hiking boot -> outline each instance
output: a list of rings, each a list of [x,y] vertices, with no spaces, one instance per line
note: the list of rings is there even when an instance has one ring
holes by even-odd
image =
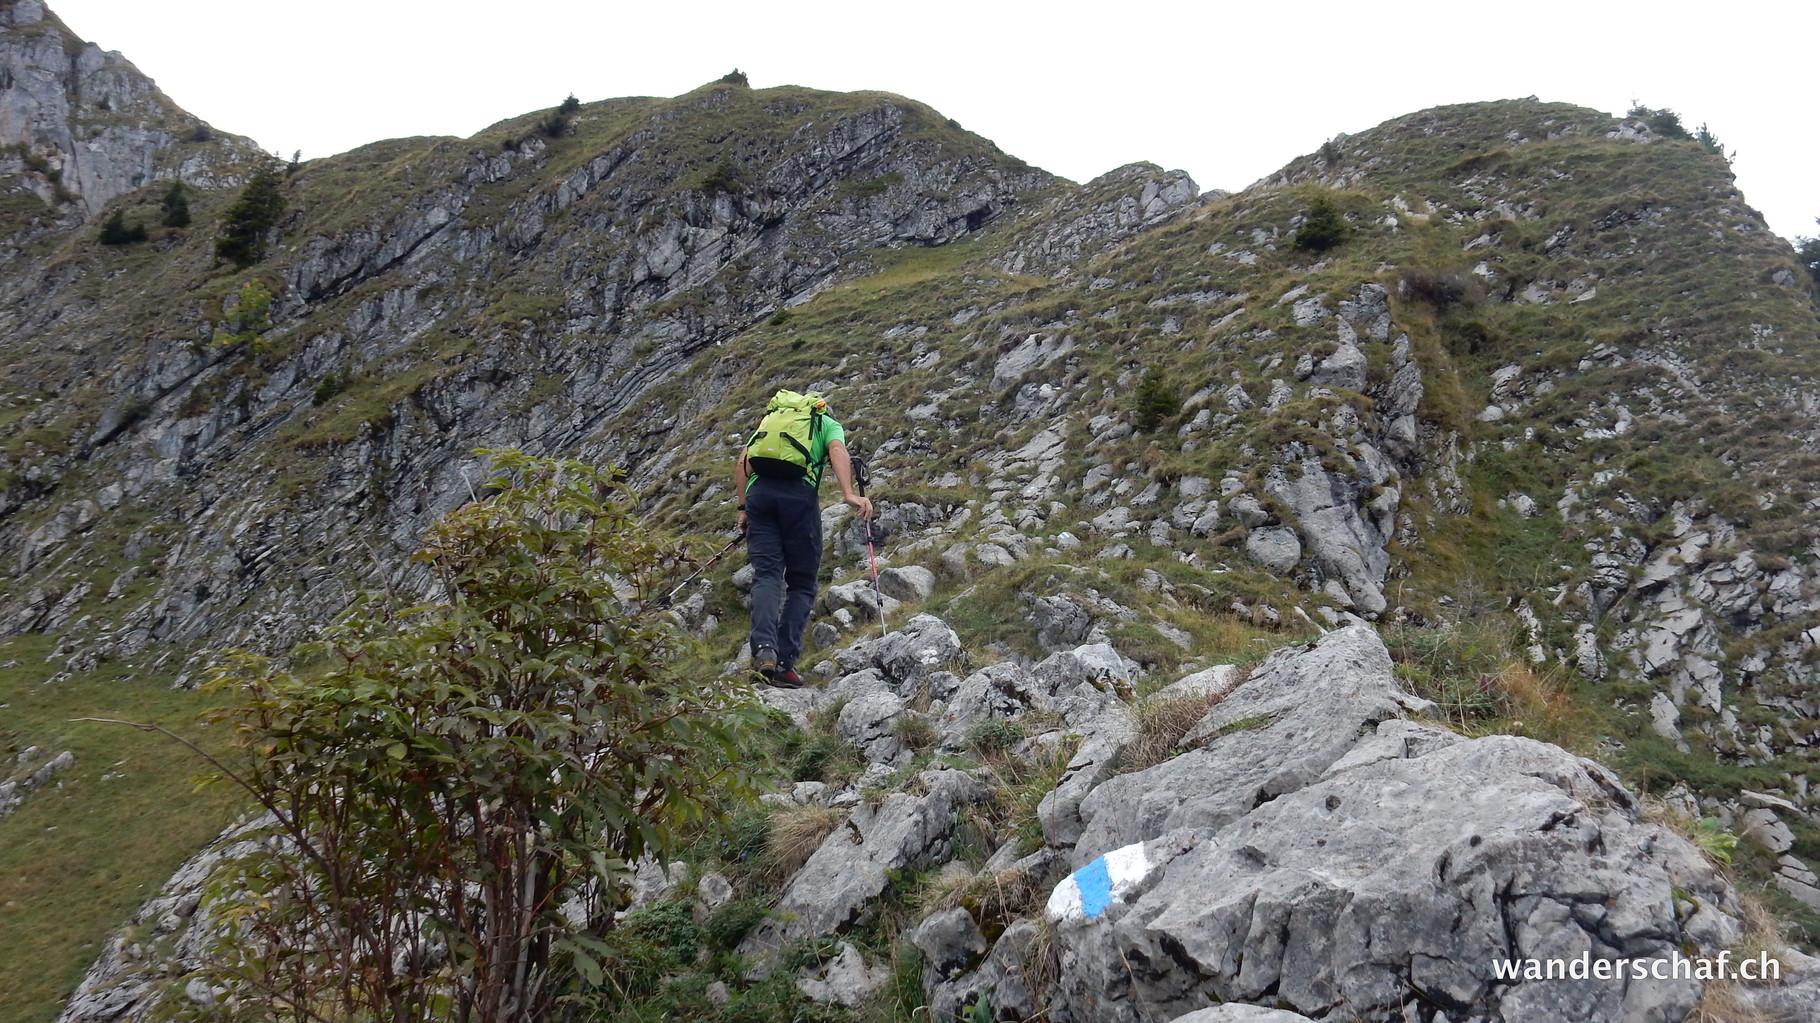
[[[794,669],[780,668],[767,677],[771,686],[778,688],[800,688],[805,685],[805,681]]]
[[[754,670],[768,681],[774,681],[781,670],[779,665],[776,651],[770,647],[760,648],[754,652],[753,663]]]

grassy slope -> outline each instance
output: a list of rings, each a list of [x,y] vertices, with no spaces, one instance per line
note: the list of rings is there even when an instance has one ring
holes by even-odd
[[[9,764],[26,747],[72,752],[77,760],[0,824],[0,1018],[15,1023],[51,1021],[110,933],[169,878],[177,866],[224,827],[240,803],[220,787],[197,793],[193,782],[206,771],[202,763],[167,737],[115,725],[73,720],[84,716],[159,722],[209,746],[209,735],[193,718],[211,699],[188,690],[172,690],[171,675],[116,663],[88,673],[52,680],[53,668],[43,662],[55,641],[36,635],[0,643],[0,682],[0,759]]]

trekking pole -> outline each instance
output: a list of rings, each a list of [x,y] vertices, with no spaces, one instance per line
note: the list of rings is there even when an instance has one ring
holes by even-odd
[[[881,625],[881,641],[888,636],[888,628],[876,560],[875,541],[882,544],[884,537],[882,532],[875,533],[874,521],[869,518],[862,521],[867,545],[872,579]],[[852,460],[855,483],[862,497],[866,496],[866,489],[870,481],[868,469],[864,460],[856,456]]]
[[[686,587],[737,545],[746,538],[742,531],[674,588],[659,598],[655,603],[658,608],[668,608],[676,594]]]

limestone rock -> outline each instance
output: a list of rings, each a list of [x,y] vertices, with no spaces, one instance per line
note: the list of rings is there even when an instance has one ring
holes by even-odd
[[[1292,571],[1301,560],[1302,546],[1294,530],[1280,526],[1255,528],[1246,536],[1246,551],[1262,568],[1279,575],[1285,575]]]
[[[1342,581],[1362,612],[1373,615],[1388,607],[1380,589],[1390,562],[1385,536],[1372,517],[1361,514],[1361,498],[1368,489],[1390,479],[1390,469],[1369,445],[1361,446],[1360,476],[1350,476],[1329,470],[1316,459],[1305,459],[1294,475],[1273,469],[1266,482],[1266,490],[1291,508],[1308,555],[1327,572]]]
[[[1716,952],[1741,934],[1730,887],[1684,839],[1640,819],[1635,801],[1605,769],[1551,746],[1508,735],[1472,740],[1394,717],[1403,710],[1381,646],[1367,627],[1352,626],[1330,633],[1312,648],[1275,654],[1203,724],[1215,737],[1207,747],[1146,771],[1107,781],[1082,806],[1093,817],[1075,856],[1082,869],[1058,886],[1049,906],[1061,952],[1060,987],[1050,1012],[1057,1021],[1164,1021],[1218,1002],[1267,1002],[1324,1018],[1399,1018],[1414,1005],[1446,1005],[1461,1018],[1680,1021],[1699,997],[1698,983],[1668,981],[1626,985],[1597,980],[1506,983],[1493,978],[1491,963],[1499,957],[1665,958],[1685,944]],[[1225,731],[1253,721],[1258,732]],[[1246,734],[1272,740],[1240,744]]]
[[[901,601],[919,601],[928,599],[933,593],[936,579],[933,572],[921,566],[912,565],[887,567],[878,572],[878,586],[886,596]]]
[[[1319,386],[1336,387],[1357,391],[1364,391],[1367,375],[1367,361],[1365,355],[1356,345],[1345,343],[1315,366],[1308,378],[1309,383]]]
[[[876,806],[860,803],[845,823],[835,829],[785,887],[772,917],[766,919],[740,944],[740,954],[768,959],[794,939],[835,935],[858,922],[868,911],[876,910],[876,901],[889,882],[887,873],[913,865],[945,862],[949,857],[948,843],[960,806],[985,798],[985,788],[970,776],[956,770],[930,770],[919,775],[926,794],[893,793]]]
[[[1228,1003],[1197,1010],[1177,1018],[1171,1023],[1312,1023],[1310,1017],[1286,1010],[1245,1003]]]
[[[926,989],[974,968],[988,950],[988,945],[972,916],[965,908],[956,907],[935,913],[924,919],[911,933],[911,942],[923,953],[925,984]]]
[[[803,971],[796,981],[796,988],[812,1001],[855,1009],[865,1006],[890,980],[890,970],[887,964],[870,965],[856,947],[843,941],[835,958],[817,967]]]

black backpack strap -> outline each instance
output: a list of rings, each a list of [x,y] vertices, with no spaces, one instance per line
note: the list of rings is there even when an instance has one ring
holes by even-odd
[[[811,451],[804,451],[804,458],[811,463],[809,467],[814,475],[814,484],[818,489],[823,477],[825,467],[830,459],[825,443],[821,459],[818,461],[812,458],[812,448],[822,427],[822,422],[825,414],[819,405],[812,408],[809,435]]]

